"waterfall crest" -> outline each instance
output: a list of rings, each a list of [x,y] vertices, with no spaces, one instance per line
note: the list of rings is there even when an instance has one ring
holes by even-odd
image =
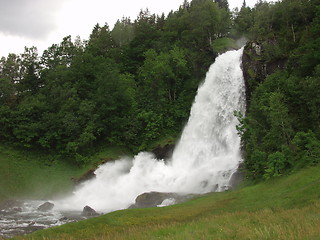
[[[99,211],[107,212],[125,208],[132,204],[137,196],[142,193],[152,191],[186,193],[204,193],[212,191],[221,191],[227,188],[231,175],[237,168],[241,161],[240,148],[240,140],[236,131],[237,120],[234,116],[234,111],[245,112],[245,91],[243,75],[241,68],[241,58],[243,49],[235,51],[230,51],[219,56],[211,66],[202,85],[198,88],[198,92],[191,110],[189,120],[175,149],[171,160],[166,162],[154,158],[151,153],[141,152],[132,159],[126,158],[104,164],[95,171],[96,178],[86,182],[75,191],[72,197],[56,202],[56,207],[61,209],[78,210],[88,205]]]

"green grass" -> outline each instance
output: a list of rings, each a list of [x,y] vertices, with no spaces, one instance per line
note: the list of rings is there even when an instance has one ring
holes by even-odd
[[[169,135],[165,135],[153,142],[150,142],[149,146],[146,147],[146,149],[142,149],[142,151],[147,151],[151,152],[155,149],[159,147],[163,147],[167,145],[175,144],[179,138],[181,136]]]
[[[44,199],[53,197],[67,193],[73,188],[74,184],[71,178],[78,178],[90,169],[95,169],[100,163],[111,159],[115,159],[126,153],[122,148],[111,147],[107,148],[101,148],[100,151],[90,158],[88,164],[81,167],[73,164],[68,160],[58,155],[52,155],[36,152],[18,150],[4,145],[0,145],[0,201],[7,199],[17,199],[21,198],[36,199]]]
[[[129,150],[122,147],[113,146],[109,146],[107,147],[103,147],[98,150],[91,158],[89,162],[90,162],[89,166],[94,167],[95,167],[101,164],[101,162],[105,162],[111,160],[115,160],[120,158],[124,156],[128,156],[132,155],[130,151]]]
[[[96,218],[36,232],[30,235],[16,238],[17,239],[48,239],[92,239],[96,240],[109,239],[115,240],[120,239],[135,239],[139,240],[148,239],[227,239],[284,239],[320,239],[320,165],[302,170],[290,176],[286,176],[258,184],[241,188],[237,190],[221,193],[212,193],[182,204],[163,208],[133,209],[113,212]]]
[[[79,174],[82,172],[70,164],[57,161],[49,156],[41,156],[41,154],[35,154],[18,151],[6,146],[0,146],[0,194],[3,200],[5,198],[42,198],[51,197],[50,195],[55,192],[60,193],[71,188],[72,181],[70,181],[71,177]]]

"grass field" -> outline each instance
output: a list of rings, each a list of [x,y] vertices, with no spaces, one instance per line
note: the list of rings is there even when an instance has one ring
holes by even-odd
[[[212,239],[216,240],[225,239],[248,239],[293,240],[308,239],[313,240],[320,239],[320,166],[315,166],[300,171],[289,176],[285,176],[255,185],[242,187],[236,190],[222,193],[212,193],[182,204],[162,208],[132,209],[113,212],[96,218],[36,232],[30,235],[16,238],[33,240],[42,239],[46,240],[61,239],[67,240],[82,239],[100,240],[105,239],[115,240],[120,239],[134,239],[138,240],[151,239]]]

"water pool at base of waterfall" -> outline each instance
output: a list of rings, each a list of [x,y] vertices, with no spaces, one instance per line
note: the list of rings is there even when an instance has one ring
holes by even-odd
[[[35,201],[27,200],[25,201],[19,201],[18,200],[19,204],[15,206],[6,208],[0,210],[0,238],[8,238],[16,236],[30,233],[38,230],[61,225],[67,223],[87,219],[87,217],[82,216],[82,211],[55,211],[57,210],[41,211],[37,209],[46,201]]]

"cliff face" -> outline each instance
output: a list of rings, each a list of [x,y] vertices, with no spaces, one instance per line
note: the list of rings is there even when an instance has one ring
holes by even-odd
[[[244,51],[242,58],[242,67],[245,81],[246,89],[247,107],[250,103],[250,98],[253,91],[267,76],[277,71],[286,67],[287,59],[282,58],[282,59],[277,58],[275,59],[266,59],[265,54],[265,50],[262,44],[253,41],[249,41],[245,46]]]

